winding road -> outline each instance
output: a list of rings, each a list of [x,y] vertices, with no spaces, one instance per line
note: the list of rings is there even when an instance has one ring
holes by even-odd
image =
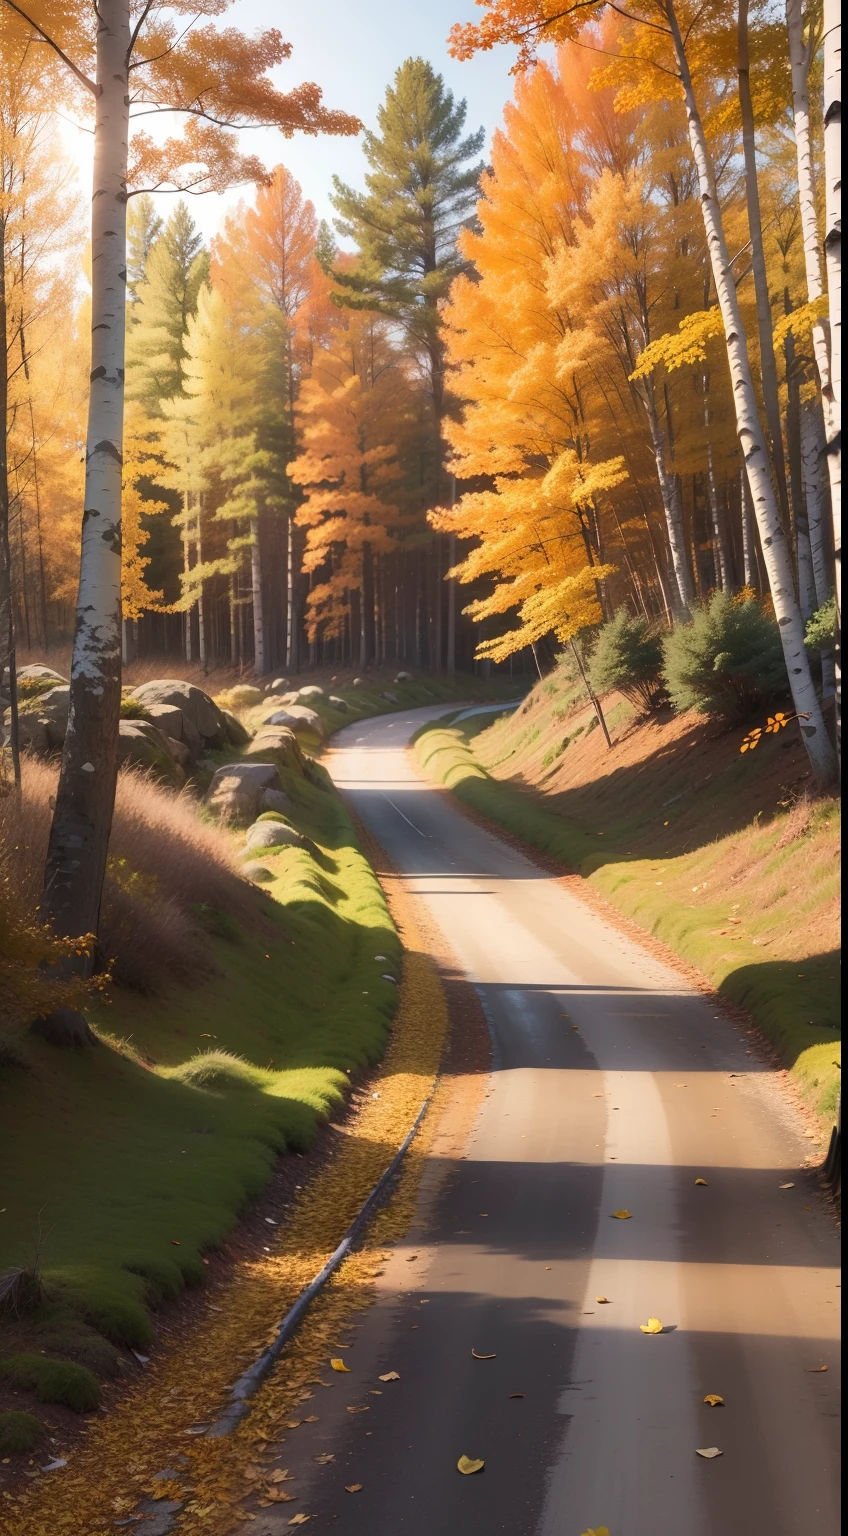
[[[335,780],[441,930],[458,968],[478,990],[492,1037],[492,1070],[473,1126],[406,1241],[392,1258],[348,1357],[350,1392],[324,1395],[320,1424],[291,1451],[306,1509],[341,1536],[576,1536],[603,1524],[615,1536],[832,1536],[838,1531],[838,1236],[808,1162],[811,1146],[772,1074],[747,1049],[745,1038],[703,996],[498,837],[481,829],[418,777],[405,742],[435,708],[361,722],[340,733],[328,764]],[[455,1466],[461,1453],[486,1460],[483,1472],[463,1478]],[[367,1415],[351,1416],[344,1406],[377,1388]],[[253,1531],[282,1531],[285,1511],[263,1516]],[[315,1472],[315,1455],[334,1454],[333,1476]],[[662,1320],[661,1335],[639,1331],[650,1316]],[[401,1378],[381,1389],[376,1377],[391,1369]],[[706,1406],[707,1393],[721,1394],[725,1406]],[[708,1460],[695,1452],[712,1446],[723,1454]]]

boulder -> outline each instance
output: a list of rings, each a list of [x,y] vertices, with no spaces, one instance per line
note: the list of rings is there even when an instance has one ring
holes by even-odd
[[[195,762],[204,750],[203,739],[191,720],[181,709],[174,705],[155,704],[145,706],[151,719],[165,735],[177,740],[184,744]]]
[[[223,713],[208,694],[194,685],[178,679],[160,679],[143,684],[133,690],[132,697],[139,699],[145,707],[164,704],[177,707],[193,724],[202,738],[205,747],[221,748],[227,740],[227,728]]]
[[[353,678],[353,686],[356,687],[364,686],[365,682],[364,678],[358,677]]]
[[[269,792],[280,792],[280,783],[277,768],[273,763],[240,762],[219,767],[214,774],[204,799],[208,809],[222,821],[233,825],[249,825],[259,812],[261,796]],[[272,808],[262,805],[261,809]]]
[[[294,808],[291,799],[284,791],[271,787],[261,790],[258,802],[258,807],[260,812],[274,811],[284,814],[288,813]]]
[[[244,746],[250,741],[250,733],[237,717],[226,709],[222,711],[227,733],[227,742],[233,746]]]
[[[323,739],[324,731],[323,722],[316,712],[304,706],[290,705],[284,710],[274,711],[262,724],[266,726],[285,727],[297,734],[313,734]]]
[[[45,755],[50,752],[51,746],[48,734],[48,721],[35,711],[24,711],[19,716],[19,740],[21,749],[28,749],[38,755]],[[8,712],[4,722],[5,733],[8,739],[10,722]]]
[[[273,872],[264,865],[258,862],[250,862],[243,866],[243,874],[256,883],[264,884],[273,881],[274,877]]]
[[[248,850],[271,849],[287,846],[305,847],[308,841],[303,835],[284,823],[275,821],[260,821],[255,823],[248,829],[245,846]]]
[[[43,680],[50,679],[62,684],[68,683],[69,680],[48,666],[40,664],[29,664],[17,670],[18,682],[29,680]]]
[[[387,701],[396,704],[399,702],[397,695],[392,692],[387,690],[382,693],[381,697]]]
[[[297,692],[299,698],[304,699],[324,697],[324,689],[317,685],[309,685],[300,688]]]
[[[344,699],[338,696],[330,695],[327,702],[335,709],[341,712],[348,712],[348,704]]]
[[[19,716],[22,746],[26,735],[26,742],[33,750],[40,751],[59,748],[63,745],[67,729],[70,698],[70,685],[62,684],[49,689],[33,700],[30,708],[22,707]],[[41,741],[42,731],[46,733],[47,747],[35,746],[36,738]]]
[[[400,671],[396,676],[394,681],[399,684],[400,683],[413,682],[413,677],[408,671]]]
[[[245,750],[245,757],[249,759],[266,754],[273,754],[284,768],[289,768],[302,775],[304,771],[304,761],[303,754],[294,732],[286,727],[264,726],[257,733],[253,740]]]
[[[290,684],[288,679],[282,677],[278,677],[266,684],[264,690],[266,694],[271,693],[284,692],[290,688]]]
[[[183,783],[185,775],[171,752],[166,735],[150,721],[125,719],[119,721],[118,754],[119,765],[144,768],[173,784]]]
[[[194,765],[191,754],[187,746],[181,741],[172,737],[166,736],[167,746],[176,763],[186,777],[190,776]]]

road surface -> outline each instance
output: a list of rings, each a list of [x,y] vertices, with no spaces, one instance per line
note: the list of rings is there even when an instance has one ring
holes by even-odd
[[[482,1001],[492,1036],[493,1068],[479,1114],[426,1219],[394,1256],[349,1356],[343,1391],[323,1395],[321,1419],[308,1438],[288,1441],[302,1508],[341,1536],[575,1536],[603,1524],[615,1536],[831,1536],[838,1530],[838,1241],[833,1220],[805,1163],[811,1153],[803,1129],[739,1032],[675,974],[493,834],[487,834],[418,777],[404,743],[433,709],[359,723],[340,733],[329,763],[334,779],[427,907]],[[485,1459],[485,1471],[463,1478],[455,1468],[461,1454]],[[344,1405],[376,1389],[367,1415],[347,1416]],[[283,1530],[283,1510],[266,1513],[260,1530]],[[639,1331],[650,1316],[662,1320],[662,1335]],[[380,1389],[377,1377],[390,1369],[401,1379]],[[724,1407],[704,1405],[708,1392],[722,1395]],[[712,1446],[723,1455],[705,1460],[695,1450]],[[313,1459],[334,1453],[332,1468]]]

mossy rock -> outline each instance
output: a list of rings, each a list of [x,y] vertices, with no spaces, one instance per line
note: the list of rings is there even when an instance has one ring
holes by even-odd
[[[101,1400],[101,1391],[98,1381],[89,1369],[73,1362],[53,1359],[37,1354],[24,1353],[0,1359],[0,1377],[13,1387],[33,1391],[39,1401],[63,1404],[78,1413],[90,1412],[99,1407]]]
[[[36,1416],[22,1411],[13,1410],[0,1412],[0,1454],[21,1454],[31,1451],[43,1441],[47,1433],[45,1424]]]
[[[263,812],[256,817],[256,822],[278,822],[289,827],[290,823],[288,818],[278,811],[272,810]]]
[[[147,709],[139,699],[127,695],[121,697],[120,710],[120,719],[152,721],[152,717]]]

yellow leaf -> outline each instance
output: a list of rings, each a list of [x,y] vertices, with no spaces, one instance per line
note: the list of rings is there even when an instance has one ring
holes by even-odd
[[[695,1179],[695,1185],[707,1186],[707,1181],[703,1178],[700,1177]]]
[[[474,1459],[462,1454],[457,1463],[457,1467],[460,1473],[464,1475],[469,1475],[480,1471],[484,1468],[485,1462],[481,1459]]]
[[[286,1502],[293,1502],[296,1496],[289,1494],[282,1489],[274,1487],[270,1487],[266,1492],[265,1496],[267,1500],[273,1503]]]
[[[608,1298],[602,1295],[598,1295],[595,1299],[597,1304],[608,1304]]]
[[[646,1324],[640,1325],[640,1330],[644,1333],[653,1335],[662,1333],[663,1329],[663,1325],[659,1319],[655,1317],[651,1317]]]
[[[330,1362],[331,1367],[334,1371],[342,1373],[350,1373],[350,1369],[341,1358],[332,1358]]]
[[[485,1360],[497,1358],[496,1354],[481,1354],[472,1348],[471,1353],[474,1358],[480,1360]]]
[[[825,1364],[820,1366],[811,1368],[805,1368],[807,1373],[820,1373],[825,1372],[829,1369]]]
[[[631,1213],[626,1209],[619,1209],[612,1214],[615,1219],[631,1219]]]
[[[289,1526],[300,1526],[308,1522],[311,1518],[311,1516],[301,1513],[294,1516],[288,1523]]]
[[[714,1459],[724,1453],[717,1447],[710,1447],[708,1448],[700,1448],[696,1449],[696,1454],[701,1457],[707,1459]]]
[[[717,1394],[710,1393],[706,1395],[703,1400],[704,1403],[710,1406],[724,1406],[724,1401],[723,1397]]]
[[[270,1481],[273,1484],[291,1480],[295,1480],[295,1475],[288,1469],[276,1469],[271,1476]]]
[[[362,1485],[358,1483],[350,1485],[345,1485],[345,1491],[351,1493],[355,1493],[362,1490]]]
[[[794,1187],[794,1182],[788,1182],[779,1185],[779,1190],[785,1190],[790,1189]]]
[[[582,1534],[582,1536],[610,1536],[609,1529],[605,1526],[595,1528],[591,1528]]]
[[[400,1375],[395,1371],[391,1371],[379,1376],[378,1379],[382,1382],[386,1382],[398,1380],[400,1379]]]

